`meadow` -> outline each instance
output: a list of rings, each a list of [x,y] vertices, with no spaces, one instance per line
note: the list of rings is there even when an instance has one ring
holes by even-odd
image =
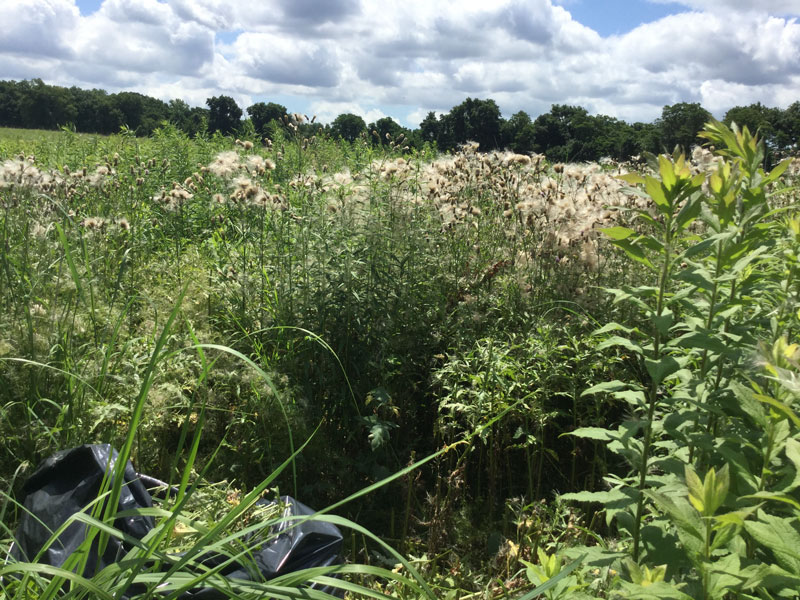
[[[800,587],[800,418],[797,414],[800,218],[797,213],[798,160],[764,171],[764,147],[747,131],[711,122],[702,134],[711,146],[636,163],[551,164],[543,156],[479,151],[473,144],[449,154],[407,149],[400,138],[386,146],[302,136],[290,125],[266,139],[187,135],[166,124],[147,139],[125,132],[109,137],[7,130],[0,133],[0,465],[4,557],[20,514],[19,487],[40,461],[57,450],[91,442],[110,442],[142,472],[179,486],[179,496],[154,512],[159,524],[151,538],[129,544],[124,565],[80,578],[80,559],[50,572],[13,560],[0,567],[0,595],[10,598],[121,597],[132,584],[144,585],[141,597],[177,597],[203,583],[234,597],[331,597],[302,587],[311,580],[337,586],[352,598],[796,598]],[[236,587],[194,560],[205,547],[222,548],[233,562],[243,557],[241,523],[258,498],[289,493],[346,530],[346,566]],[[114,512],[100,502],[85,523],[98,539],[114,535]],[[188,560],[172,556],[179,523],[190,525]],[[267,528],[281,519],[273,516],[244,529]]]

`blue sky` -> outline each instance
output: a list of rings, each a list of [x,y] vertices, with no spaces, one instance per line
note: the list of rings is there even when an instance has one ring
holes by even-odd
[[[0,79],[40,78],[51,84],[138,91],[167,100],[177,97],[201,106],[209,96],[228,94],[244,108],[256,101],[273,101],[328,122],[343,112],[353,112],[370,121],[387,115],[408,126],[417,126],[429,111],[445,112],[468,97],[494,98],[506,117],[521,109],[534,117],[549,110],[552,104],[571,104],[630,121],[653,121],[667,104],[698,101],[720,118],[731,106],[755,102],[784,107],[800,99],[800,0],[437,0],[165,0],[1,0],[0,11]]]
[[[686,7],[673,2],[665,3],[648,2],[643,0],[568,0],[560,4],[569,11],[574,19],[596,31],[604,37],[626,33],[644,23],[649,23],[674,13],[685,11]]]

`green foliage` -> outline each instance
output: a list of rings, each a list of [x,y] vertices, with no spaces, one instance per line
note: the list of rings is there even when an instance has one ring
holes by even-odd
[[[366,129],[366,124],[360,116],[348,113],[338,115],[331,124],[331,134],[335,137],[351,142],[355,141]]]
[[[222,135],[228,135],[234,132],[239,128],[242,111],[233,98],[223,95],[209,98],[205,101],[209,108],[208,119],[208,130],[211,132],[219,131]]]
[[[796,336],[797,314],[785,302],[797,292],[794,280],[795,216],[781,222],[770,204],[770,189],[789,165],[785,161],[768,173],[763,170],[765,147],[748,130],[711,121],[699,135],[712,142],[720,159],[707,174],[693,172],[683,155],[651,157],[652,174],[622,176],[635,193],[648,197],[649,205],[638,211],[639,227],[610,227],[604,231],[614,245],[652,274],[651,285],[612,289],[616,301],[636,308],[636,327],[614,322],[596,331],[602,346],[619,347],[637,358],[641,375],[636,381],[599,383],[584,393],[609,395],[629,402],[640,420],[614,429],[586,428],[573,433],[583,438],[608,440],[608,449],[624,458],[632,470],[628,476],[607,478],[614,485],[606,512],[630,544],[629,581],[620,583],[623,597],[686,598],[770,597],[798,573],[777,534],[779,526],[789,527],[785,535],[797,535],[784,518],[763,508],[764,499],[796,506],[790,497],[798,476],[796,453],[799,422],[791,405],[798,398],[793,373],[797,373],[796,346],[786,342],[787,336]],[[564,497],[586,502],[601,500],[602,494],[581,493]],[[752,358],[764,342],[762,369],[754,373]],[[767,556],[780,556],[780,575]],[[780,466],[784,452],[792,466]],[[667,568],[659,566],[670,555]]]
[[[704,126],[711,118],[711,114],[698,103],[689,103],[683,102],[672,105],[664,106],[660,117],[656,123],[660,135],[661,147],[669,151],[679,146],[686,154],[698,142],[697,135],[703,130]]]

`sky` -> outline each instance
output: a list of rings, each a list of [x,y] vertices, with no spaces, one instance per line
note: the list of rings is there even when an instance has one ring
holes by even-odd
[[[403,125],[416,128],[429,111],[445,113],[468,97],[496,100],[505,118],[522,109],[534,118],[556,104],[569,104],[631,122],[656,120],[666,104],[698,102],[720,119],[730,107],[758,102],[783,108],[800,99],[800,0],[128,0],[0,0],[0,80],[43,79],[47,84],[135,91],[167,100],[177,98],[202,107],[209,96],[231,95],[243,109],[257,101],[276,102],[326,123],[349,111],[370,122],[388,115]]]

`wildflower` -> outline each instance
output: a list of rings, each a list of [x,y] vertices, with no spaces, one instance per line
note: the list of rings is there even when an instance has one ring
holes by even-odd
[[[130,230],[130,224],[127,219],[123,218],[119,218],[118,220],[117,218],[116,224],[121,230],[128,231]]]
[[[229,177],[238,170],[241,165],[239,155],[234,151],[226,151],[217,155],[213,161],[208,166],[208,170],[220,177]]]

